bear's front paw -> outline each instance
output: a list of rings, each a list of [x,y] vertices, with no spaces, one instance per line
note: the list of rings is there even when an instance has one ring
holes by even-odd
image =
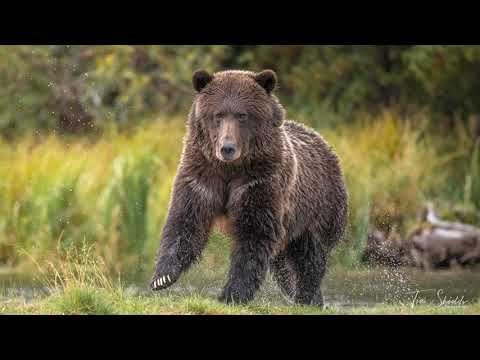
[[[169,275],[171,274],[168,274],[164,275],[155,275],[152,280],[150,284],[151,290],[156,291],[164,289],[172,285],[176,280]]]
[[[180,271],[177,267],[157,265],[157,268],[153,277],[150,283],[150,288],[154,291],[165,289],[174,284],[178,279],[180,275]]]
[[[248,302],[253,299],[253,292],[243,286],[227,285],[222,292],[218,299],[221,302],[228,304],[243,304]]]

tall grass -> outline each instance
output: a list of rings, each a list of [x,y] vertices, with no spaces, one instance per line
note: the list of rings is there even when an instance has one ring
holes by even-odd
[[[69,250],[88,244],[93,247],[95,254],[103,258],[108,269],[116,273],[135,273],[151,268],[167,211],[171,188],[182,147],[182,139],[185,128],[183,119],[158,121],[127,134],[116,133],[114,129],[97,140],[61,138],[53,135],[43,138],[28,136],[13,144],[0,141],[0,264],[26,269],[31,263],[25,252],[38,262],[65,261]],[[441,140],[428,133],[425,117],[403,119],[391,112],[386,112],[376,119],[366,118],[357,124],[322,130],[324,138],[333,145],[340,157],[348,186],[350,206],[348,229],[346,239],[334,254],[334,262],[346,266],[355,266],[365,243],[368,229],[373,226],[404,232],[415,222],[416,212],[426,199],[448,196],[447,188],[459,187],[448,183],[450,175],[462,167],[458,165],[458,151],[464,154],[464,148],[445,151]],[[478,168],[479,152],[478,145],[472,158],[466,195],[479,206]],[[228,252],[223,245],[217,245],[222,256]]]
[[[445,194],[448,175],[456,168],[456,162],[448,160],[442,149],[442,142],[429,135],[428,120],[420,115],[414,118],[404,119],[391,112],[384,112],[381,116],[374,118],[367,118],[355,124],[323,132],[324,136],[338,152],[346,180],[349,194],[349,222],[345,241],[337,250],[334,258],[342,265],[354,266],[359,264],[359,259],[367,239],[368,230],[375,227],[387,231],[395,231],[404,236],[417,221],[417,214],[427,199],[435,198]]]
[[[99,203],[101,210],[100,233],[110,241],[110,246],[106,249],[111,260],[117,267],[123,263],[121,254],[131,254],[135,256],[143,256],[148,236],[148,221],[147,217],[148,201],[151,186],[152,164],[153,155],[150,151],[135,157],[129,154],[115,158],[112,165],[113,170],[105,189],[101,195]]]
[[[477,139],[471,157],[469,166],[466,177],[465,202],[472,204],[478,209],[480,209],[480,139]]]
[[[117,271],[134,268],[150,261],[159,239],[158,234],[165,217],[170,187],[180,153],[184,127],[180,121],[156,123],[148,128],[140,128],[130,135],[107,135],[93,144],[86,140],[69,141],[52,135],[40,140],[29,136],[15,144],[0,144],[1,203],[0,208],[0,262],[12,266],[20,266],[28,264],[19,256],[24,249],[34,258],[45,261],[62,255],[64,251],[85,241],[94,245],[97,252],[105,257],[108,266]]]

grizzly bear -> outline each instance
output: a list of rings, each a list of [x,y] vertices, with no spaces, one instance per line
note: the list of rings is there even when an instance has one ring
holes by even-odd
[[[197,94],[190,111],[182,156],[175,179],[167,218],[157,256],[155,272],[150,285],[153,290],[165,289],[176,282],[179,277],[202,253],[214,224],[221,218],[233,242],[228,280],[218,300],[228,303],[244,303],[253,299],[269,269],[284,295],[295,303],[324,305],[320,285],[325,272],[328,254],[344,234],[347,212],[347,196],[343,177],[337,157],[327,143],[313,130],[291,121],[286,121],[283,107],[272,93],[276,86],[277,76],[271,69],[257,73],[235,70],[219,72],[212,75],[200,69],[193,74],[193,85]]]

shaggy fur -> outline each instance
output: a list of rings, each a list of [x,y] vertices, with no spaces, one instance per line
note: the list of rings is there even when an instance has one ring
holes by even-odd
[[[324,305],[320,285],[325,272],[328,253],[343,236],[347,212],[347,195],[337,157],[321,136],[311,129],[285,119],[285,111],[272,93],[276,84],[276,74],[269,69],[257,74],[245,71],[226,71],[211,75],[204,71],[196,71],[192,82],[198,93],[190,112],[182,157],[176,176],[167,220],[164,228],[155,271],[151,284],[153,290],[163,289],[173,284],[186,269],[199,257],[207,242],[211,230],[216,221],[221,218],[233,241],[230,269],[227,282],[219,299],[225,302],[243,303],[253,299],[267,272],[271,270],[284,295],[298,303]],[[221,136],[225,128],[222,124],[227,122],[236,130],[230,134],[239,158],[234,161],[222,161],[218,150],[223,146]]]

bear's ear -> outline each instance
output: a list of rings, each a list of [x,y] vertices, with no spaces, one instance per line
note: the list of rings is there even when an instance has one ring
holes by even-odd
[[[272,70],[265,70],[255,75],[255,79],[257,83],[265,89],[268,95],[272,94],[271,93],[275,88],[277,82],[277,78],[276,73]]]
[[[196,91],[199,92],[209,83],[213,80],[213,76],[208,73],[207,71],[203,70],[198,70],[194,72],[192,80],[193,86]]]

